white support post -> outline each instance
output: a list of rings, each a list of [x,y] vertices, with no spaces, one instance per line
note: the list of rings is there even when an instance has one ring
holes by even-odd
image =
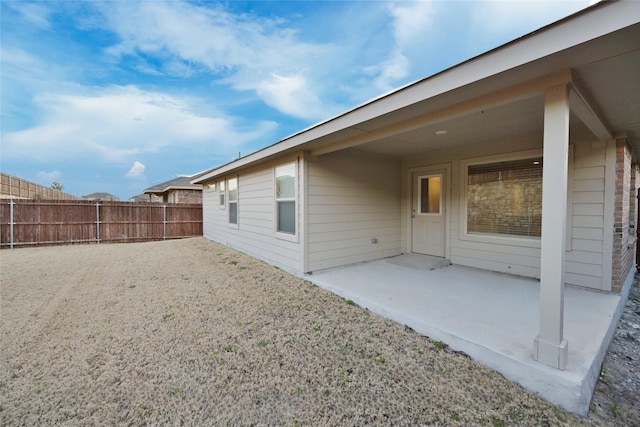
[[[538,336],[534,340],[534,359],[549,366],[562,370],[566,368],[568,356],[568,343],[563,334],[564,308],[564,271],[566,220],[569,132],[569,86],[564,84],[547,89],[545,96],[544,123],[542,225],[541,249],[540,302],[540,327]]]
[[[10,248],[13,249],[14,247],[14,203],[12,199],[10,201]]]

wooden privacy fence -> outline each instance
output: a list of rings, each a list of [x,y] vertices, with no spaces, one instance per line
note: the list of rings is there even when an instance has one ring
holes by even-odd
[[[14,200],[0,200],[0,247],[5,248],[14,246],[114,242],[132,242],[202,236],[202,204],[170,204],[92,201]]]

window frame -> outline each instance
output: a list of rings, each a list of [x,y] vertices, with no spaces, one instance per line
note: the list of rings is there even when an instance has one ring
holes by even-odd
[[[225,209],[226,207],[226,187],[225,180],[221,180],[218,184],[218,205],[219,209]]]
[[[505,245],[537,248],[541,248],[541,237],[492,234],[480,234],[468,233],[468,205],[467,201],[468,183],[468,172],[469,166],[473,166],[501,162],[505,162],[521,160],[543,156],[542,150],[530,150],[521,152],[480,157],[465,159],[461,161],[461,189],[460,202],[461,206],[460,213],[460,229],[459,236],[460,240]]]
[[[229,227],[237,229],[239,226],[239,178],[237,175],[226,179],[226,187],[225,185],[226,193],[226,202],[227,210],[226,208],[227,223]],[[235,203],[236,215],[236,223],[231,222],[231,205]],[[236,199],[231,201],[231,190],[231,182],[235,180],[235,187]]]
[[[430,174],[420,175],[417,177],[418,181],[418,205],[416,211],[416,215],[423,216],[443,216],[443,197],[444,189],[443,187],[444,177],[442,173],[437,173],[435,174]],[[428,180],[432,178],[440,178],[439,185],[440,189],[438,205],[438,212],[422,212],[422,179],[427,179]]]
[[[275,164],[273,168],[273,175],[274,215],[273,228],[276,238],[293,242],[299,242],[299,205],[298,201],[299,193],[299,161],[296,159],[289,161]],[[294,197],[278,197],[277,190],[277,170],[282,167],[288,166],[293,164],[294,170],[294,186],[293,184],[294,193]],[[279,211],[278,207],[280,202],[294,202],[294,211],[295,231],[293,234],[279,230]]]

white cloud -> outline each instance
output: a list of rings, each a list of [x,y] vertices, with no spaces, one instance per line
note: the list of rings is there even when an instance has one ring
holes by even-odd
[[[28,85],[36,87],[43,86],[60,72],[57,66],[48,63],[42,59],[22,49],[12,46],[4,45],[0,47],[0,59],[2,70],[2,78],[11,81],[13,85]],[[3,87],[3,91],[9,88]]]
[[[49,29],[50,27],[49,17],[52,11],[49,7],[41,3],[29,2],[8,1],[4,4],[19,13],[27,21],[43,29]]]
[[[590,5],[592,1],[586,0],[545,1],[535,0],[512,0],[510,1],[486,1],[473,3],[472,16],[472,35],[474,39],[479,38],[478,42],[493,40],[500,36],[506,41],[518,36],[523,35],[571,14]]]
[[[416,1],[412,2],[392,3],[389,7],[389,12],[393,19],[393,32],[396,43],[400,48],[405,48],[412,44],[417,42],[421,43],[423,34],[429,30],[433,22],[434,11],[432,2],[426,1]]]
[[[36,179],[37,177],[38,181],[44,185],[49,185],[46,183],[53,183],[51,182],[60,180],[61,175],[60,171],[56,170],[54,170],[49,172],[45,171],[41,171],[36,174]]]
[[[138,178],[143,176],[144,174],[145,169],[145,165],[139,162],[140,161],[135,161],[131,168],[129,170],[125,175],[125,177],[130,178]]]
[[[235,15],[217,5],[209,3],[207,7],[190,3],[177,1],[168,3],[152,2],[124,2],[110,3],[101,9],[107,20],[107,27],[120,37],[121,42],[107,49],[108,53],[117,57],[126,56],[137,58],[141,63],[138,70],[146,70],[151,74],[159,73],[183,77],[205,70],[220,77],[219,82],[229,84],[236,89],[253,91],[270,106],[286,114],[307,119],[324,119],[333,108],[320,101],[320,91],[322,87],[322,67],[318,67],[318,62],[325,61],[330,48],[326,45],[299,41],[297,32],[284,27],[282,20],[258,17],[249,14]],[[307,109],[290,108],[293,97],[298,98],[297,104],[309,99],[314,104]],[[141,53],[162,59],[154,70],[143,57]],[[282,87],[287,93],[282,96],[274,94],[271,88]]]
[[[104,162],[124,162],[139,154],[155,152],[164,147],[175,145],[183,147],[206,144],[215,145],[221,149],[241,146],[274,130],[276,123],[259,120],[252,129],[247,131],[237,130],[240,125],[235,119],[221,115],[205,116],[195,112],[198,100],[178,97],[158,92],[144,91],[134,86],[114,86],[100,89],[87,89],[81,94],[65,94],[55,93],[43,95],[36,99],[36,104],[43,112],[40,124],[25,130],[3,134],[3,157],[14,159],[25,159],[45,161],[87,158]]]
[[[367,71],[377,76],[373,83],[382,91],[388,91],[397,87],[399,82],[411,75],[411,51],[417,46],[424,45],[432,27],[434,11],[432,2],[422,1],[393,3],[388,4],[388,13],[392,19],[391,23],[394,42],[394,46],[387,60],[382,62],[379,66],[368,67]]]
[[[398,48],[394,53],[392,57],[382,63],[379,67],[375,67],[372,71],[376,76],[374,83],[379,90],[385,92],[395,89],[397,86],[397,82],[400,81],[409,74],[411,65],[410,61]]]
[[[311,120],[324,116],[326,112],[321,102],[315,93],[309,89],[309,84],[303,76],[281,76],[274,73],[270,78],[256,83],[255,89],[258,94],[267,104],[276,109],[287,114]]]

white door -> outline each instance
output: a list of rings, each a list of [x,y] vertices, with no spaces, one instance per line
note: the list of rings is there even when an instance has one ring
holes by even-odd
[[[413,174],[412,229],[412,252],[441,257],[445,256],[446,229],[445,202],[445,171]]]

